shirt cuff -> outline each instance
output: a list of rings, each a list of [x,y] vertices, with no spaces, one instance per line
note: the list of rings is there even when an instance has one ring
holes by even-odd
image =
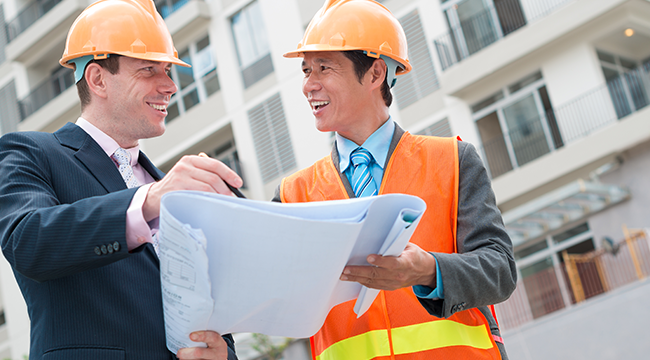
[[[416,285],[412,287],[415,295],[420,298],[427,299],[444,299],[443,287],[442,278],[439,267],[438,261],[436,259],[436,288],[433,289],[427,286],[421,285]],[[435,257],[431,252],[431,255]]]
[[[129,252],[148,242],[153,243],[151,228],[144,218],[142,209],[149,189],[154,183],[151,183],[140,187],[136,192],[127,210],[126,217],[126,241]]]

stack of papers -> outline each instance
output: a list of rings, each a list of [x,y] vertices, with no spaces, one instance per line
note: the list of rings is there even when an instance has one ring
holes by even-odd
[[[189,341],[189,333],[199,330],[213,330],[221,333],[250,332],[298,338],[310,337],[319,330],[330,310],[341,303],[357,298],[354,310],[359,317],[369,308],[379,291],[366,288],[357,283],[340,281],[339,277],[346,265],[369,265],[365,258],[370,254],[397,256],[403,251],[426,208],[424,201],[414,196],[395,194],[348,200],[287,204],[257,201],[199,192],[181,191],[167,194],[162,198],[159,235],[162,289],[168,348],[175,353],[179,348],[205,345]]]

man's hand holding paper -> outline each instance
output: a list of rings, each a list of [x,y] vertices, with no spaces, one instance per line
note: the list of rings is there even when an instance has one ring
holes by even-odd
[[[376,254],[369,255],[366,260],[373,266],[346,266],[340,279],[344,281],[348,281],[357,282],[369,288],[384,290],[395,290],[401,288],[417,285],[422,285],[434,288],[436,287],[435,258],[430,254],[414,244],[408,243],[402,253],[398,256],[383,256]]]

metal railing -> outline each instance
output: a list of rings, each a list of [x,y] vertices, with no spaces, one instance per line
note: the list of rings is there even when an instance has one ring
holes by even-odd
[[[574,0],[541,0],[529,1],[522,4],[519,0],[506,0],[498,2],[496,6],[490,5],[484,10],[466,19],[459,21],[459,24],[451,25],[449,31],[434,40],[434,45],[437,51],[443,71],[459,62],[531,22],[546,16],[562,5]]]
[[[12,20],[6,23],[7,42],[9,43],[17,37],[58,4],[63,0],[36,0],[31,3],[25,8]]]
[[[482,144],[480,150],[491,177],[495,178],[540,157],[556,150],[564,145],[583,138],[644,108],[650,103],[650,62],[619,76],[575,99],[544,113],[532,114],[518,126],[506,132],[501,136],[489,139]],[[547,133],[542,128],[542,121],[546,121]]]
[[[65,68],[59,71],[53,76],[40,84],[28,95],[19,101],[19,105],[21,120],[22,122],[24,120],[74,84],[74,72],[70,69]]]
[[[536,319],[564,308],[580,305],[584,300],[613,291],[623,286],[650,276],[650,240],[643,230],[632,230],[626,233],[626,237],[607,249],[603,248],[583,254],[568,254],[565,250],[562,254],[562,262],[559,266],[551,267],[519,280],[516,290],[507,301],[496,305],[496,311],[502,331],[510,330],[531,322]]]

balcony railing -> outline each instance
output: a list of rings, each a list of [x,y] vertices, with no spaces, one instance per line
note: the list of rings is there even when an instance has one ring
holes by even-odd
[[[25,8],[12,20],[7,23],[6,26],[7,41],[8,43],[12,41],[53,8],[63,0],[36,0],[31,3]]]
[[[495,178],[574,141],[581,139],[596,131],[646,107],[650,102],[650,62],[642,66],[612,79],[605,84],[567,103],[545,113],[531,114],[516,126],[501,136],[484,141],[481,151],[491,177]]]
[[[155,0],[155,4],[158,11],[164,19],[180,8],[188,2],[188,0]]]
[[[29,95],[19,101],[21,120],[22,122],[24,120],[74,84],[74,74],[72,70],[66,68],[59,71],[53,76],[37,86]]]
[[[527,24],[540,18],[544,17],[562,5],[573,0],[535,0],[522,3],[518,0],[506,0],[498,2],[495,6],[490,5],[484,10],[466,19],[458,21],[458,24],[451,24],[448,32],[433,40],[443,70],[467,58],[475,53],[497,41]]]
[[[614,290],[636,281],[642,280],[650,275],[650,240],[644,231],[632,231],[628,237],[615,244],[607,250],[603,248],[583,254],[572,254],[562,253],[560,264],[537,272],[519,280],[516,290],[507,301],[495,306],[500,326],[503,331],[514,329],[553,312],[573,306],[579,306],[582,301]]]

